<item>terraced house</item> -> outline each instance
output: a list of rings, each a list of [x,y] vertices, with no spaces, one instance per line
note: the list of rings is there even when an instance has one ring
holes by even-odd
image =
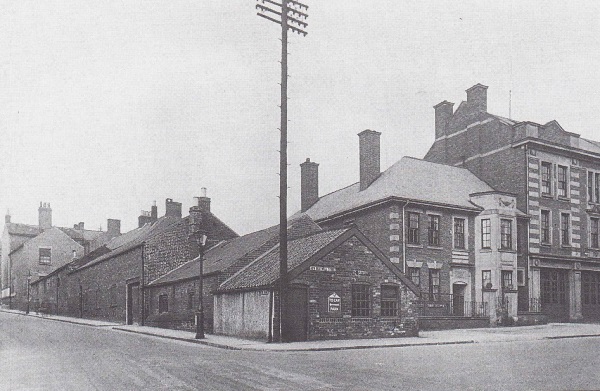
[[[465,168],[497,190],[514,194],[518,208],[530,218],[528,227],[519,225],[520,233],[526,240],[529,249],[518,254],[517,275],[505,276],[518,285],[519,311],[540,310],[552,320],[563,321],[600,320],[600,254],[599,233],[600,211],[600,142],[584,139],[579,134],[564,130],[556,120],[541,124],[504,118],[487,112],[487,87],[479,84],[467,89],[467,99],[453,112],[453,103],[445,101],[435,106],[435,142],[425,157],[427,161]]]

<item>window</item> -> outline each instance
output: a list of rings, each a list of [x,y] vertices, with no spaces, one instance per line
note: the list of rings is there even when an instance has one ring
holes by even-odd
[[[596,173],[594,172],[588,171],[587,183],[588,189],[588,202],[600,203],[600,173]]]
[[[550,244],[551,240],[550,233],[550,211],[548,210],[541,210],[541,243],[544,244]]]
[[[47,265],[51,264],[51,248],[39,248],[39,263],[43,265]]]
[[[505,219],[501,219],[501,249],[512,249],[512,220]]]
[[[438,300],[439,298],[440,286],[440,276],[439,269],[430,269],[429,272],[429,286],[430,300]]]
[[[429,218],[428,240],[428,244],[434,246],[439,246],[440,241],[439,240],[439,225],[440,217],[435,215],[430,215]]]
[[[381,317],[393,317],[398,316],[398,286],[382,285],[381,288]]]
[[[563,270],[551,269],[542,269],[540,273],[541,297],[542,305],[546,303],[553,304],[565,304],[567,301],[568,279],[568,272]]]
[[[491,248],[491,224],[490,219],[485,219],[481,220],[481,232],[482,248],[487,249]]]
[[[352,316],[361,317],[368,317],[370,314],[370,297],[369,293],[370,289],[368,285],[361,285],[357,284],[352,286],[352,305],[351,312]]]
[[[542,162],[541,167],[541,186],[542,194],[550,195],[551,194],[552,176],[552,167],[551,163],[546,162]]]
[[[566,213],[561,213],[561,244],[566,246],[570,245],[570,214]]]
[[[595,180],[595,187],[594,200],[596,203],[600,203],[600,173],[596,173],[594,174]]]
[[[193,310],[194,306],[193,304],[194,302],[194,293],[195,292],[191,291],[189,293],[188,291],[188,296],[187,309],[189,310]]]
[[[455,218],[454,221],[454,247],[458,249],[465,249],[465,219],[459,218]]]
[[[525,280],[525,269],[521,268],[520,267],[517,271],[517,285],[520,286],[524,286],[526,285]]]
[[[503,271],[501,272],[502,282],[502,287],[505,289],[513,289],[513,272],[511,271]]]
[[[161,313],[168,312],[168,295],[166,294],[162,294],[159,296],[158,307],[158,312]]]
[[[482,270],[482,287],[485,289],[491,289],[492,287],[491,271],[489,270]]]
[[[420,286],[420,269],[416,267],[409,267],[409,275],[411,280],[418,286]]]
[[[582,272],[582,288],[583,304],[600,304],[600,276],[598,273]]]
[[[410,244],[419,244],[419,213],[412,213],[408,212],[408,226],[407,235],[408,233],[407,242]]]
[[[599,227],[600,219],[598,218],[590,218],[590,247],[595,248],[599,248]]]
[[[558,196],[561,197],[567,197],[567,189],[568,183],[567,176],[568,178],[567,171],[567,167],[558,165],[557,169],[558,181]]]

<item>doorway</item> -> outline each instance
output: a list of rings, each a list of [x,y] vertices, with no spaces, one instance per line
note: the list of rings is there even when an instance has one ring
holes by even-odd
[[[135,283],[127,284],[127,299],[126,308],[127,306],[126,315],[126,324],[130,325],[135,324],[140,324],[140,286],[139,282]]]
[[[465,294],[465,289],[466,285],[463,283],[453,283],[452,307],[452,314],[455,316],[465,316],[464,310],[465,308],[464,302]]]
[[[289,324],[288,322],[289,338],[290,342],[302,341],[306,341],[308,337],[308,289],[305,287],[291,287],[288,298],[289,303],[288,308]]]

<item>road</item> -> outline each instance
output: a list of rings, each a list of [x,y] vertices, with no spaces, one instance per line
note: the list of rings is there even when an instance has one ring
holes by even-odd
[[[191,343],[116,331],[109,328],[84,326],[0,312],[0,390],[253,390],[257,389],[280,390],[393,390],[403,389],[446,390],[600,389],[600,338],[581,338],[523,342],[488,343],[461,345],[427,346],[319,352],[254,352],[225,350]]]

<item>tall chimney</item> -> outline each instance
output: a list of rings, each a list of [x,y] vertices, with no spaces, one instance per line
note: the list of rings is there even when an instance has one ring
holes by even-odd
[[[382,133],[367,129],[358,134],[359,138],[360,177],[360,189],[361,191],[367,188],[380,174],[380,134]]]
[[[210,208],[211,200],[207,195],[207,190],[204,186],[201,189],[201,196],[199,197],[195,197],[196,201],[197,201],[197,205],[202,211],[206,212],[210,212]]]
[[[182,204],[178,202],[173,201],[173,199],[167,197],[165,207],[166,205],[165,211],[166,209],[165,216],[167,216],[181,218],[182,216]]]
[[[454,103],[449,102],[445,100],[438,104],[433,107],[435,111],[435,138],[438,139],[446,134],[446,127],[449,120],[453,114],[453,107]]]
[[[304,212],[310,208],[313,204],[317,202],[319,198],[318,187],[318,164],[314,162],[311,162],[308,157],[304,163],[300,164],[301,170],[301,212]]]
[[[48,229],[52,227],[52,210],[49,203],[44,203],[40,202],[40,206],[38,210],[38,216],[39,226],[40,230],[44,230]]]
[[[150,217],[152,218],[152,221],[156,221],[158,218],[157,208],[156,201],[153,201],[153,204],[152,204]]]
[[[107,219],[107,234],[109,238],[112,238],[120,235],[121,233],[120,228],[121,230],[121,221],[118,219]]]
[[[467,94],[467,103],[476,110],[480,112],[487,112],[487,89],[488,87],[478,83],[470,88],[466,90]]]

